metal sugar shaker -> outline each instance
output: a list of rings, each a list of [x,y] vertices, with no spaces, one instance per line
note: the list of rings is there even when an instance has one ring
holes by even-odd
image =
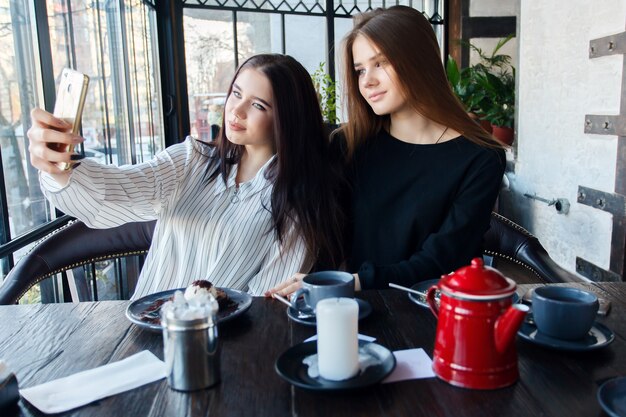
[[[217,302],[212,298],[212,305],[207,307],[205,317],[185,320],[176,317],[175,311],[163,311],[162,319],[164,348],[164,355],[168,384],[172,389],[180,391],[191,391],[205,389],[217,384],[220,379],[220,346],[219,342],[216,316],[217,312]]]

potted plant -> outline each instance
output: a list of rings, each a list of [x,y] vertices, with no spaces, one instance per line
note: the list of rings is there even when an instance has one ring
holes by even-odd
[[[489,122],[492,127],[494,136],[510,145],[513,141],[513,128],[515,105],[515,69],[511,64],[511,59],[509,55],[499,53],[501,48],[512,39],[513,35],[509,35],[499,41],[491,53],[487,54],[483,50],[468,42],[468,46],[478,53],[480,60],[477,64],[460,70],[453,57],[448,57],[446,68],[448,78],[454,92],[469,112],[478,115],[479,119]]]
[[[324,121],[330,125],[331,129],[336,128],[338,123],[336,97],[336,83],[325,70],[325,63],[321,62],[316,70],[312,75],[313,84],[317,92],[322,114]]]
[[[486,91],[478,86],[481,85],[477,80],[480,75],[473,67],[459,68],[455,60],[449,55],[446,66],[447,77],[454,93],[459,99],[464,106],[470,117],[476,121],[488,132],[492,133],[491,123],[486,119],[482,109],[486,107],[483,103],[486,99]]]

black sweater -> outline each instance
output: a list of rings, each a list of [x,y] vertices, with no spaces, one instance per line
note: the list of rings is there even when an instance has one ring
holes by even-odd
[[[505,167],[504,151],[478,146],[462,136],[439,144],[419,145],[402,142],[383,131],[375,138],[366,142],[357,149],[347,169],[347,175],[352,187],[349,215],[352,220],[350,235],[351,241],[348,264],[349,272],[358,272],[362,288],[387,288],[390,281],[409,287],[419,281],[437,278],[469,263],[472,258],[482,254],[483,237],[489,227],[490,215],[499,191]]]

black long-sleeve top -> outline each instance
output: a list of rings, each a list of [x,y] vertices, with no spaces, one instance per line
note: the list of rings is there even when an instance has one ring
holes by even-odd
[[[389,282],[410,286],[419,281],[437,278],[469,263],[472,258],[482,254],[483,237],[489,227],[490,215],[499,191],[505,167],[505,155],[503,150],[480,146],[461,136],[439,144],[425,145],[410,144],[396,139],[383,130],[377,136],[359,147],[347,167],[347,176],[352,188],[349,215],[352,220],[351,230],[348,234],[351,241],[348,263],[349,272],[358,272],[362,288],[387,288]]]

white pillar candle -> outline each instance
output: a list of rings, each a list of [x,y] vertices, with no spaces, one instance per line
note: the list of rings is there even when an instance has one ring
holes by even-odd
[[[358,303],[352,298],[328,298],[318,302],[316,308],[318,361],[319,373],[322,378],[336,381],[348,379],[356,375],[359,370],[358,355]]]

